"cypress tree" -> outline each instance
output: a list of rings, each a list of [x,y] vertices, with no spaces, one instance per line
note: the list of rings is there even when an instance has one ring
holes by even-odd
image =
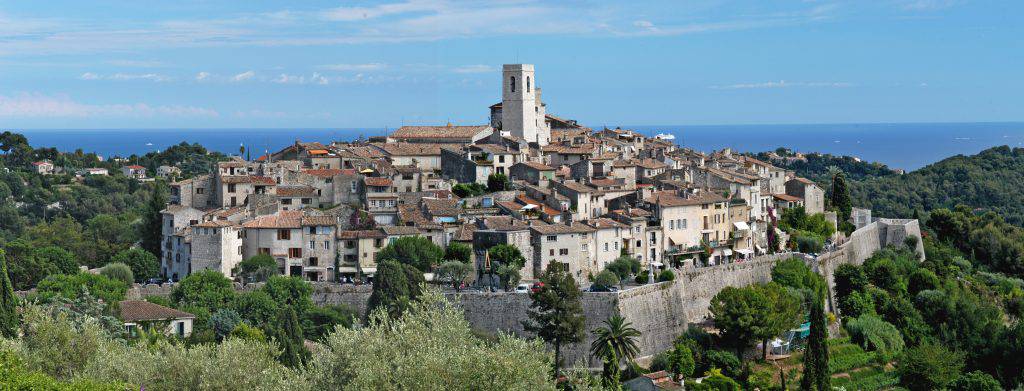
[[[16,311],[18,300],[14,293],[13,287],[8,274],[4,250],[0,249],[0,336],[10,338],[17,336],[18,328],[18,316]]]
[[[305,361],[309,354],[304,345],[304,341],[303,332],[295,310],[292,306],[284,306],[279,314],[282,324],[277,333],[277,339],[282,349],[279,359],[285,365],[293,368],[301,366]]]
[[[142,231],[141,244],[142,248],[159,258],[162,254],[161,247],[163,218],[161,212],[166,207],[167,199],[163,189],[164,182],[160,181],[153,182],[153,191],[146,208],[145,215],[145,224]]]
[[[562,263],[551,262],[540,280],[544,285],[538,290],[530,294],[532,302],[528,312],[529,319],[523,322],[524,328],[528,331],[536,333],[543,340],[555,346],[554,376],[557,378],[560,366],[560,349],[563,344],[580,342],[583,337],[585,318],[580,297],[580,290],[573,277]]]
[[[407,273],[403,265],[394,260],[386,259],[378,263],[377,272],[374,277],[373,289],[367,305],[366,320],[378,308],[383,307],[391,318],[398,318],[409,304],[411,293],[408,279],[411,273]]]
[[[804,370],[801,382],[800,389],[806,391],[814,390],[821,391],[831,390],[830,377],[828,370],[828,361],[827,328],[822,299],[815,299],[812,304],[810,320],[811,322],[807,348],[804,355]]]
[[[848,187],[846,186],[844,174],[840,171],[833,176],[833,179],[831,189],[831,204],[834,210],[838,211],[838,219],[840,223],[845,222],[849,220],[852,212],[852,203]]]

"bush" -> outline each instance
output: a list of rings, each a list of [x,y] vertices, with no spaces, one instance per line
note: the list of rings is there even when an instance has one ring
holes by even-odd
[[[245,282],[260,282],[265,281],[272,276],[279,274],[278,264],[274,258],[267,254],[260,254],[242,261],[236,267],[237,273]]]
[[[111,258],[111,263],[123,263],[130,267],[137,282],[141,282],[147,279],[157,277],[159,273],[159,261],[156,256],[149,252],[139,248],[133,248],[127,250],[121,251]]]
[[[897,328],[893,325],[873,315],[866,314],[851,320],[846,325],[846,330],[850,333],[851,341],[859,345],[865,349],[876,351],[888,359],[903,351],[904,343],[902,336]]]
[[[973,371],[963,375],[949,386],[949,391],[999,391],[1003,389],[999,382],[989,374],[979,371]]]
[[[266,337],[262,330],[258,328],[250,326],[243,322],[237,324],[230,334],[230,338],[238,338],[244,340],[256,342],[266,342]]]
[[[675,278],[675,274],[670,270],[665,270],[661,272],[660,272],[658,276],[658,282],[660,282],[673,281]]]
[[[123,300],[129,286],[122,281],[114,280],[102,275],[82,272],[74,275],[50,275],[38,284],[37,291],[38,296],[44,299],[51,299],[58,296],[71,300],[80,297],[84,289],[94,296],[108,304],[118,302]]]
[[[925,343],[905,351],[898,362],[897,371],[899,378],[899,384],[912,391],[925,391],[942,389],[960,377],[960,371],[964,364],[962,354],[948,350],[940,345]]]
[[[233,310],[229,309],[219,309],[210,316],[208,322],[208,326],[214,333],[217,339],[218,340],[222,340],[230,334],[241,322],[241,316]]]
[[[706,353],[705,358],[709,371],[717,368],[726,376],[734,378],[739,377],[742,373],[742,362],[738,359],[736,355],[730,352],[718,350],[713,350]]]
[[[624,280],[633,274],[637,274],[640,270],[640,262],[634,258],[627,256],[621,256],[606,266],[605,270],[616,274],[620,280]]]
[[[615,274],[611,272],[606,270],[599,273],[594,279],[592,284],[592,288],[601,289],[606,289],[615,286],[619,284],[619,278]]]
[[[637,274],[634,280],[637,284],[647,284],[649,281],[649,275],[646,273],[641,273]]]
[[[123,263],[110,263],[100,269],[100,274],[110,279],[123,282],[127,285],[130,285],[134,283],[134,275],[130,267]]]

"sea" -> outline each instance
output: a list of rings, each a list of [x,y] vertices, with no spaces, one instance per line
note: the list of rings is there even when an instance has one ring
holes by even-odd
[[[817,152],[857,157],[865,161],[881,162],[892,168],[911,171],[948,157],[960,154],[973,154],[995,146],[1024,147],[1024,122],[978,123],[880,123],[858,124],[738,125],[703,125],[619,126],[650,136],[661,134],[674,136],[674,143],[702,151],[709,151],[729,148],[739,152],[759,152],[784,147],[801,152]],[[315,128],[273,129],[9,129],[25,135],[33,147],[51,147],[70,152],[79,149],[109,158],[158,151],[182,142],[199,143],[209,149],[235,155],[243,145],[255,156],[265,151],[276,151],[299,140],[324,142],[355,140],[359,138],[386,135],[388,130],[381,128]]]

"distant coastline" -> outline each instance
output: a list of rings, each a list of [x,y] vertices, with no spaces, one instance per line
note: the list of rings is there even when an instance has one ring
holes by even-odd
[[[1005,123],[916,123],[761,125],[699,125],[621,126],[652,136],[660,133],[673,134],[677,144],[705,152],[728,147],[741,152],[759,152],[785,147],[804,152],[816,152],[855,156],[865,161],[877,161],[894,168],[913,170],[956,154],[973,154],[994,146],[1024,147],[1024,122]],[[365,137],[385,135],[389,130],[382,128],[300,128],[294,129],[44,129],[10,130],[25,134],[33,146],[52,147],[71,152],[79,148],[86,152],[96,152],[105,157],[142,154],[182,142],[199,143],[212,150],[236,154],[241,143],[254,153],[266,150],[274,151],[292,143],[297,139],[305,141],[351,141],[361,136]]]

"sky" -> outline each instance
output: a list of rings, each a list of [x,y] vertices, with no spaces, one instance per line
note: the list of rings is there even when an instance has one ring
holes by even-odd
[[[171,2],[133,1],[0,1],[0,129],[79,128],[165,128],[394,127],[411,124],[486,124],[490,105],[500,100],[500,68],[504,63],[532,63],[549,112],[591,126],[636,125],[771,124],[910,122],[995,122],[1024,120],[1024,22],[1024,2],[1017,0],[748,0],[689,0],[640,2],[419,0],[401,1],[239,1],[179,0]]]

